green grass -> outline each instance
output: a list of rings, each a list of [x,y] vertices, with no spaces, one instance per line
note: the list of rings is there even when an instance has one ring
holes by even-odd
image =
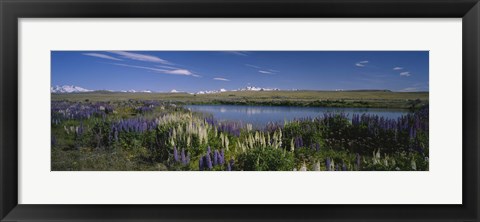
[[[429,92],[401,92],[379,91],[268,91],[256,92],[248,91],[226,92],[214,94],[193,95],[185,93],[132,93],[100,92],[64,94],[52,94],[52,100],[85,101],[98,101],[109,102],[127,100],[154,100],[182,104],[227,104],[250,105],[289,106],[307,106],[338,107],[361,107],[384,108],[409,108],[414,101],[424,104],[428,103],[429,96]]]

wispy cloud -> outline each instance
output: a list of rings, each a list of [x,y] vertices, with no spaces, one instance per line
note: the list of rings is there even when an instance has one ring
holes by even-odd
[[[242,56],[248,56],[248,53],[243,51],[224,51],[225,53],[233,55]]]
[[[159,73],[166,74],[175,75],[188,76],[199,77],[201,76],[194,73],[189,70],[185,69],[171,69],[169,70],[165,69],[155,68],[143,66],[131,65],[119,63],[113,63],[114,65],[126,67],[142,69],[153,71]]]
[[[139,61],[150,62],[158,63],[166,65],[173,65],[169,61],[162,59],[156,56],[144,54],[128,52],[124,51],[109,51],[109,52],[114,54],[119,55],[124,58],[126,58]]]
[[[362,61],[355,63],[355,66],[360,67],[365,67],[368,62],[369,64],[369,61],[365,61],[367,60],[363,61]]]
[[[174,70],[170,70],[164,71],[164,73],[178,75],[194,76],[198,77],[199,76],[195,74],[188,70],[184,69],[176,69]]]
[[[393,70],[399,71],[397,70],[402,70],[405,68],[401,67],[394,67]]]
[[[399,91],[404,92],[409,92],[420,91],[420,89],[416,87],[409,87],[402,89]]]
[[[156,67],[158,67],[168,69],[180,69],[180,68],[172,66],[160,65],[156,65]]]
[[[402,72],[401,71],[400,76],[407,76],[405,77],[411,76],[410,72]]]
[[[213,80],[222,81],[231,81],[229,79],[218,77],[214,78],[213,79]]]
[[[263,70],[259,70],[258,72],[264,74],[272,74],[272,72],[267,71]]]
[[[280,72],[280,71],[272,69],[267,68],[263,68],[259,66],[250,64],[246,64],[244,65],[252,68],[257,69],[258,72],[264,74],[274,74]]]
[[[122,59],[120,59],[107,55],[99,53],[83,53],[83,55],[95,57],[106,59],[114,60],[118,61],[122,61]]]

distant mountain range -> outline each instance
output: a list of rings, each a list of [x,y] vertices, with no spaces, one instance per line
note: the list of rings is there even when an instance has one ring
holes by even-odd
[[[114,92],[133,93],[162,93],[160,92],[156,92],[149,90],[123,90],[119,91],[105,90],[92,90],[86,89],[82,87],[72,85],[68,85],[58,86],[59,85],[51,87],[51,93],[80,93],[100,91]],[[275,88],[266,88],[251,86],[246,87],[234,90],[218,89],[220,90],[204,90],[193,93],[188,94],[212,94],[225,92],[246,91],[278,91],[281,89]],[[377,91],[392,92],[389,90],[334,90],[337,91],[351,91],[355,92],[355,91],[359,92],[366,91]],[[169,93],[188,93],[188,92],[172,89]],[[295,88],[288,91],[297,91]]]
[[[226,92],[243,91],[277,91],[280,89],[274,88],[266,88],[250,86],[247,86],[247,87],[235,90],[228,90],[221,88],[223,89],[217,90],[213,90],[199,91],[192,94],[210,94]]]
[[[51,87],[51,93],[82,93],[86,92],[103,91],[115,92],[134,93],[153,93],[153,91],[147,90],[132,90],[134,89],[128,90],[115,91],[109,90],[92,90],[86,89],[82,87],[72,85],[68,85],[58,86],[59,85]],[[195,93],[189,93],[192,94],[210,94],[226,92],[231,91],[271,91],[280,90],[276,88],[266,88],[250,86],[247,86],[247,87],[235,90],[228,90],[221,88],[223,89],[215,90],[205,90],[199,91]],[[187,93],[189,92],[174,90],[176,89],[172,89],[169,93]]]
[[[90,92],[94,90],[90,90],[77,86],[71,85],[57,86],[59,85],[52,87],[51,88],[51,93],[73,93]]]

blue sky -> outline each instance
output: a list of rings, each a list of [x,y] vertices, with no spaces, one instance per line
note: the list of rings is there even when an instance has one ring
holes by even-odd
[[[217,90],[223,88],[230,90],[252,86],[268,88],[291,89],[322,90],[386,89],[394,91],[428,91],[429,71],[429,51],[51,51],[51,62],[52,86],[59,85],[73,85],[93,90],[149,90],[161,92],[167,92],[173,89],[178,91],[195,92],[202,90]]]

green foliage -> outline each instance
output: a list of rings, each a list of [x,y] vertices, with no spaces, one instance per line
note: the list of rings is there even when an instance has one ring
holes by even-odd
[[[137,108],[142,105],[142,101],[131,100],[107,103],[115,109],[105,111],[105,115],[96,114],[86,119],[66,119],[59,123],[52,123],[52,162],[52,170],[199,170],[199,159],[205,155],[208,145],[213,150],[224,151],[225,163],[214,166],[212,170],[226,170],[230,159],[234,160],[234,170],[255,171],[285,171],[306,169],[307,170],[327,170],[327,158],[335,169],[358,170],[429,170],[429,142],[428,130],[417,130],[413,138],[407,130],[396,132],[390,129],[378,127],[374,124],[369,126],[364,123],[357,125],[352,124],[352,120],[342,115],[332,115],[327,118],[297,120],[288,122],[282,127],[269,131],[251,129],[247,126],[237,131],[221,132],[213,125],[206,123],[205,117],[210,116],[199,113],[193,113],[181,107],[168,103],[163,103],[147,112]],[[140,119],[158,123],[155,127],[144,131],[126,130],[115,133],[111,125],[121,120]],[[174,159],[174,146],[179,156],[182,150],[190,158],[187,163]],[[417,119],[411,116],[406,120],[410,125],[415,121],[428,122],[428,116]],[[87,104],[92,104],[90,99],[81,101]]]
[[[291,171],[294,166],[294,156],[291,152],[287,152],[283,149],[277,149],[270,147],[262,149],[256,149],[240,154],[238,157],[237,163],[240,169],[247,171]]]

